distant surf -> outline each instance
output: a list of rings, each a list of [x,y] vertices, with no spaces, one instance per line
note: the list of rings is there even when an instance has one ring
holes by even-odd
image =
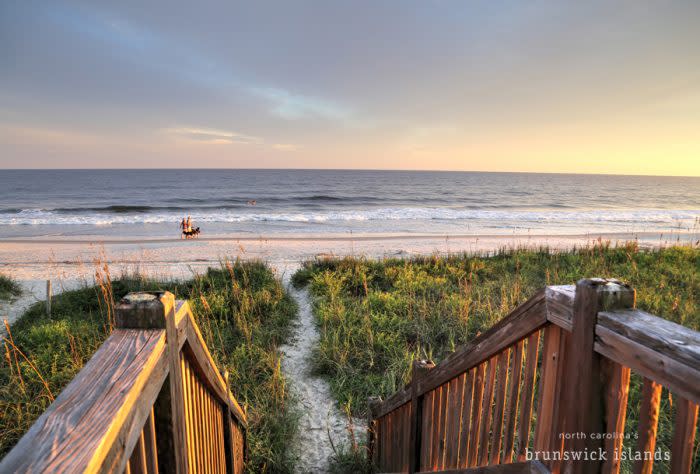
[[[178,221],[186,214],[203,227],[204,233],[315,233],[404,233],[408,234],[521,233],[534,232],[556,234],[595,232],[617,232],[700,233],[700,178],[688,178],[493,173],[277,170],[143,170],[5,171],[0,174],[0,237],[103,233],[111,236],[126,232],[158,237],[176,234]]]

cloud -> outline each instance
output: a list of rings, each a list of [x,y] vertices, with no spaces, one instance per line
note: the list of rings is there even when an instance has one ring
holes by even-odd
[[[281,118],[289,120],[294,120],[308,118],[319,118],[337,120],[345,120],[350,118],[352,114],[348,108],[332,102],[319,98],[296,94],[294,94],[286,90],[272,87],[254,87],[250,89],[254,95],[258,96],[268,101],[271,108],[271,112]]]
[[[207,128],[195,127],[175,127],[161,129],[161,132],[180,141],[197,144],[259,144],[264,142],[258,137],[243,134],[235,132]]]

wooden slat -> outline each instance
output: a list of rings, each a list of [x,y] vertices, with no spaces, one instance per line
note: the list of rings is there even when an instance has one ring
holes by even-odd
[[[479,434],[479,444],[478,465],[484,465],[488,464],[489,441],[489,431],[491,427],[492,413],[492,406],[493,402],[496,373],[498,362],[498,356],[494,356],[488,362],[488,366],[486,382],[483,395],[481,422]]]
[[[450,383],[453,385],[450,390],[449,410],[450,416],[446,434],[446,459],[442,469],[453,469],[459,467],[460,435],[463,411],[463,400],[464,386],[466,377],[466,373],[456,378]]]
[[[158,465],[157,442],[156,437],[155,416],[153,406],[151,412],[144,428],[145,435],[147,466],[147,471],[151,474],[158,474]]]
[[[629,367],[635,372],[647,378],[655,380],[673,392],[695,403],[700,403],[700,386],[697,382],[700,378],[700,368],[687,365],[671,358],[666,355],[630,339],[598,323],[596,327],[596,337],[595,350],[602,355],[622,365]]]
[[[506,409],[504,427],[503,452],[501,458],[501,463],[508,463],[512,462],[512,456],[514,445],[514,439],[520,387],[522,372],[523,354],[525,341],[521,340],[516,346],[513,355],[513,360],[511,372],[511,380],[506,405]]]
[[[481,422],[483,397],[487,363],[483,363],[476,368],[475,376],[476,376],[474,388],[474,398],[472,402],[472,419],[469,437],[468,467],[473,467],[477,466],[478,460],[479,432]]]
[[[653,469],[654,459],[653,453],[655,449],[660,400],[662,389],[661,385],[651,380],[645,378],[643,382],[641,407],[640,408],[638,431],[639,435],[637,447],[637,451],[642,454],[642,459],[635,462],[634,469],[635,474],[651,474]],[[652,453],[647,456],[646,453]],[[651,459],[643,459],[646,457]]]
[[[554,404],[557,393],[557,378],[560,354],[559,352],[561,333],[562,329],[555,325],[551,325],[545,328],[541,375],[540,380],[538,409],[534,443],[536,451],[543,452],[548,451],[551,445],[552,435],[552,427],[554,419]]]
[[[145,441],[143,432],[142,432],[134,449],[129,459],[128,464],[129,471],[134,474],[146,474],[148,470],[146,462],[146,454]]]
[[[533,333],[528,339],[527,348],[526,366],[520,402],[521,407],[518,437],[518,445],[516,451],[518,461],[521,462],[525,460],[526,456],[526,451],[529,445],[529,441],[532,417],[532,409],[534,401],[534,389],[536,377],[538,358],[540,336],[540,332]]]
[[[680,397],[675,398],[676,413],[674,423],[674,431],[672,444],[671,461],[671,474],[690,474],[692,466],[694,445],[698,415],[698,405]]]
[[[432,391],[426,394],[423,398],[423,410],[421,438],[420,470],[430,469],[430,465],[432,441],[432,430],[434,418],[433,410],[434,408],[434,392]]]
[[[433,448],[437,450],[437,456],[433,465],[435,469],[440,469],[443,463],[445,452],[445,431],[446,421],[448,414],[447,398],[449,394],[449,384],[445,384],[441,386],[440,399],[439,403],[440,405],[440,415],[437,427],[437,436],[438,434],[437,445]]]
[[[419,383],[419,393],[424,393],[463,373],[499,353],[505,348],[511,346],[540,328],[547,322],[544,292],[542,289],[491,328],[476,338],[472,342],[461,347],[438,365],[424,378]]]
[[[472,422],[472,404],[474,393],[474,387],[476,368],[469,370],[466,374],[463,393],[463,402],[461,423],[460,430],[460,440],[458,458],[458,468],[466,468],[468,463],[469,443],[470,430]]]
[[[510,359],[510,349],[508,348],[501,353],[498,358],[498,370],[497,383],[495,391],[495,400],[493,418],[493,424],[491,430],[490,449],[489,464],[499,464],[502,441],[503,420],[506,398],[506,392],[508,384],[509,363]]]
[[[166,344],[164,330],[116,329],[50,406],[37,420],[9,454],[0,462],[0,472],[43,472],[99,470],[102,466],[124,470],[127,462],[126,454],[133,449],[167,374]],[[127,443],[116,443],[118,439],[127,440]]]
[[[630,369],[620,365],[606,358],[601,359],[601,371],[605,378],[604,396],[606,425],[606,433],[613,436],[606,438],[604,448],[607,455],[601,471],[605,474],[617,474],[620,469],[621,452],[623,444],[630,376]]]

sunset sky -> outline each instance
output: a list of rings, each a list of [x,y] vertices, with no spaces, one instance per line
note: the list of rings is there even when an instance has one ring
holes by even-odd
[[[121,168],[144,167],[428,169],[686,175],[700,176],[700,1],[516,2],[423,1],[205,2],[148,1],[83,2],[10,0],[0,2],[0,168]]]

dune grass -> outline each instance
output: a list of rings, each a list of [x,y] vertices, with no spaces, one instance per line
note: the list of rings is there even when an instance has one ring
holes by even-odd
[[[189,300],[198,325],[217,365],[229,371],[231,388],[238,401],[247,408],[249,423],[249,472],[293,472],[294,461],[288,444],[297,427],[294,405],[280,370],[280,356],[278,348],[288,337],[291,323],[297,312],[296,303],[284,290],[280,282],[263,262],[223,262],[220,267],[186,281],[155,281],[135,276],[124,276],[114,281],[109,278],[108,268],[98,272],[98,285],[65,292],[53,298],[51,318],[45,316],[44,303],[35,304],[11,327],[4,345],[4,356],[0,366],[0,457],[9,450],[62,389],[77,373],[110,333],[113,303],[130,291],[167,290],[173,292],[177,298]]]
[[[20,286],[15,280],[8,276],[0,273],[0,301],[5,300],[9,300],[13,298],[21,295],[22,291]]]
[[[700,249],[696,247],[674,247],[651,251],[642,250],[634,243],[615,247],[605,243],[600,244],[567,252],[554,252],[547,249],[527,250],[503,250],[491,256],[463,255],[425,257],[410,259],[367,260],[362,258],[309,261],[294,275],[293,282],[296,286],[308,285],[315,300],[315,313],[320,333],[320,343],[314,358],[315,371],[327,379],[340,406],[350,406],[355,415],[365,415],[367,397],[374,395],[389,396],[410,380],[411,360],[425,357],[438,362],[459,345],[467,342],[491,326],[545,285],[573,283],[582,278],[595,276],[616,277],[633,285],[637,291],[639,308],[700,331],[700,312],[697,299],[700,294]],[[671,406],[672,399],[665,390],[662,410],[659,447],[670,447]],[[631,386],[629,429],[632,433],[636,428],[640,380],[635,376]]]

